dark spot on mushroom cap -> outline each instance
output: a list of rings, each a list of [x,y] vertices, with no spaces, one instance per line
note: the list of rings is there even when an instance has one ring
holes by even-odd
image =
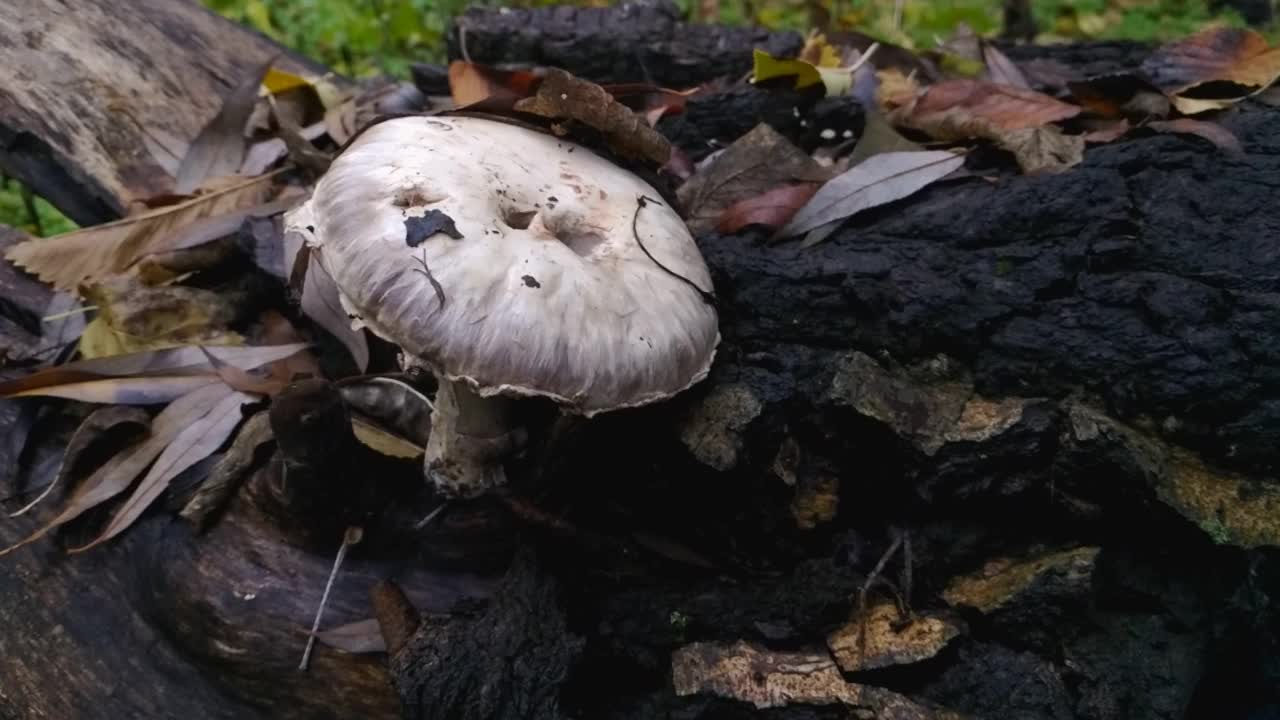
[[[534,288],[540,288],[541,286],[539,282],[531,275],[523,275],[522,280],[527,287]]]
[[[548,196],[547,201],[551,203],[555,203],[559,202],[557,197],[553,196]]]
[[[416,247],[435,234],[443,233],[454,239],[462,239],[463,235],[457,229],[453,219],[440,210],[430,210],[421,217],[411,217],[405,218],[406,242],[410,247]]]

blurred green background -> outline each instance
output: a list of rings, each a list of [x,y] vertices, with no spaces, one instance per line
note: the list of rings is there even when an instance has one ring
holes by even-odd
[[[206,5],[348,75],[364,76],[382,73],[405,76],[410,62],[444,60],[444,28],[449,18],[476,4],[500,4],[492,1],[444,0],[204,0]],[[809,30],[816,17],[829,17],[836,27],[855,29],[907,47],[928,48],[963,21],[985,36],[1001,31],[1003,6],[1001,0],[836,0],[678,0],[688,17],[737,24],[754,23],[773,29]],[[1211,9],[1208,0],[1029,0],[1039,31],[1036,42],[1058,42],[1085,39],[1125,39],[1159,41],[1186,35],[1210,23],[1240,25],[1244,21],[1232,10]],[[0,178],[0,222],[37,234],[50,235],[73,229],[74,225],[44,201],[25,192],[16,181]],[[555,4],[552,0],[520,0],[501,4],[531,6]],[[606,0],[579,0],[581,4],[608,4]],[[901,17],[895,17],[900,3]]]

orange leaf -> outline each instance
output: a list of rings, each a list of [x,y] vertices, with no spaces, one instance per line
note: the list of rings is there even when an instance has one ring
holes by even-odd
[[[1216,97],[1243,97],[1271,85],[1280,75],[1280,49],[1272,49],[1262,35],[1252,30],[1220,27],[1206,29],[1181,40],[1162,46],[1143,63],[1142,68],[1158,88],[1177,96],[1205,83],[1230,83],[1241,87],[1235,89],[1219,88],[1214,90]]]
[[[450,90],[455,105],[460,108],[483,109],[492,111],[509,109],[519,99],[528,97],[534,93],[541,78],[533,73],[520,71],[506,71],[478,64],[457,60],[451,63],[448,70]]]
[[[775,188],[757,196],[734,203],[723,211],[717,225],[717,230],[722,233],[731,234],[751,225],[758,225],[775,228],[785,225],[812,197],[819,187],[817,183],[804,183]]]

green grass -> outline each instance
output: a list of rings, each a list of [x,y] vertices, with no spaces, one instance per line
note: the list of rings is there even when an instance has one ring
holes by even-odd
[[[316,59],[343,74],[358,76],[381,74],[405,76],[410,62],[443,60],[444,32],[448,19],[476,3],[465,0],[204,0],[205,4],[228,17],[251,26],[291,48]],[[893,24],[894,0],[719,0],[719,21],[734,24],[752,23],[775,29],[809,30],[815,7],[824,10],[838,27],[856,29],[912,48],[931,48],[936,38],[945,37],[962,21],[983,35],[999,31],[1001,20],[1000,0],[905,0],[900,28]],[[1211,13],[1205,0],[1032,0],[1035,17],[1042,31],[1041,41],[1093,38],[1161,41],[1184,36],[1212,22],[1240,25],[1240,19],[1232,13]],[[28,211],[18,184],[11,181],[0,184],[0,223],[48,235],[74,229],[74,225],[42,199],[35,199],[37,222]],[[554,0],[515,0],[514,5],[552,5]],[[689,15],[699,0],[677,0]],[[497,0],[483,0],[482,4],[498,4]]]

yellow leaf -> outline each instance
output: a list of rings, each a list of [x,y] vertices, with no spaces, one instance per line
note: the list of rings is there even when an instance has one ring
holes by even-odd
[[[119,277],[99,284],[82,288],[82,294],[99,307],[100,315],[88,325],[80,343],[81,354],[87,359],[172,347],[183,344],[230,345],[242,344],[243,337],[226,329],[237,313],[233,296],[201,289],[180,286],[162,287],[146,287],[130,277]]]
[[[759,49],[754,49],[753,54],[754,63],[753,74],[753,82],[761,82],[778,78],[795,77],[794,87],[798,90],[822,83],[827,96],[836,96],[846,94],[852,89],[852,74],[844,68],[818,67],[802,60],[790,59],[778,59]]]
[[[273,67],[268,70],[262,81],[262,86],[268,92],[274,94],[282,93],[296,88],[309,86],[313,83],[305,78]]]
[[[86,328],[80,338],[78,347],[81,357],[88,359],[124,354],[129,352],[120,336],[105,321],[104,317],[99,316],[87,324]]]
[[[382,455],[399,458],[410,459],[419,457],[425,452],[423,448],[380,427],[362,418],[352,416],[352,428],[358,441]]]

